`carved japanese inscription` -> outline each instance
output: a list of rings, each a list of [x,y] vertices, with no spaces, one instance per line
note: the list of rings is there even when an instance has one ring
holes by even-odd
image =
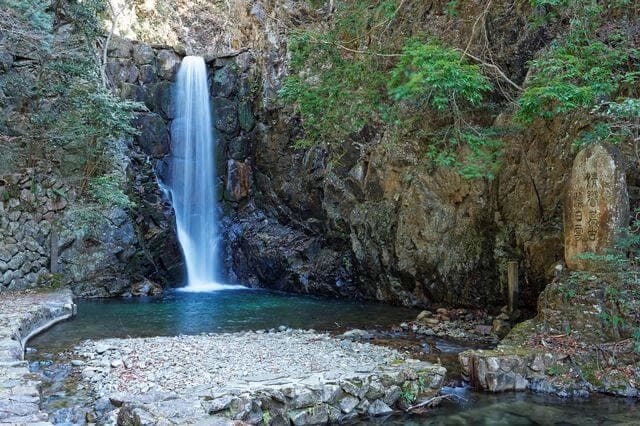
[[[585,148],[579,152],[575,158],[565,197],[564,216],[565,242],[565,260],[568,267],[575,270],[588,270],[593,266],[591,261],[579,258],[579,254],[591,252],[600,254],[613,247],[616,238],[621,228],[627,225],[629,213],[629,202],[625,174],[619,154],[612,148],[596,145]]]

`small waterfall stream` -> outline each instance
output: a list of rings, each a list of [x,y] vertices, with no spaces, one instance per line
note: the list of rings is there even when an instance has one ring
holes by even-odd
[[[188,56],[183,59],[178,73],[174,97],[174,108],[175,118],[172,125],[172,148],[169,183],[168,188],[170,192],[176,216],[178,238],[184,254],[187,270],[187,286],[182,290],[189,291],[210,291],[225,288],[220,282],[220,242],[217,206],[217,177],[215,167],[215,138],[213,132],[206,66],[203,57]]]

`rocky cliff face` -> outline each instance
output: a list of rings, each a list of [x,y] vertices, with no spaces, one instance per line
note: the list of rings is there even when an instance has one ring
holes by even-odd
[[[572,140],[584,124],[580,117],[534,123],[526,129],[507,135],[501,169],[494,181],[464,179],[448,170],[426,168],[417,145],[410,138],[397,145],[390,144],[385,128],[367,129],[342,144],[344,152],[337,161],[321,148],[300,150],[290,147],[301,130],[296,118],[277,103],[276,95],[287,69],[286,24],[306,25],[325,16],[323,11],[288,2],[278,7],[256,1],[250,10],[252,33],[262,33],[252,50],[260,70],[261,98],[259,102],[257,135],[249,155],[253,179],[248,202],[237,206],[231,217],[230,240],[234,270],[238,278],[258,285],[300,292],[367,298],[408,305],[450,304],[459,305],[500,305],[506,300],[506,262],[519,262],[522,303],[533,308],[538,295],[552,277],[554,266],[563,259],[562,201],[573,158]],[[559,29],[552,26],[534,28],[527,25],[529,10],[498,1],[488,13],[465,1],[460,13],[466,16],[483,16],[488,46],[497,64],[518,84],[525,83],[528,61],[551,40]],[[471,24],[462,19],[457,33],[446,32],[452,18],[439,13],[437,5],[431,5],[415,24],[429,29],[451,44],[464,46],[468,40],[479,36]],[[510,110],[506,104],[500,114],[485,117],[499,125],[508,121]]]
[[[11,44],[11,38],[0,37],[0,55],[3,61],[0,70],[0,107],[5,118],[0,127],[0,290],[47,286],[69,285],[77,296],[106,297],[139,293],[142,286],[153,292],[157,286],[137,285],[151,279],[164,286],[179,284],[182,271],[182,263],[176,239],[170,205],[163,199],[156,177],[157,160],[170,149],[166,122],[170,113],[170,81],[181,58],[170,49],[136,45],[123,40],[115,40],[110,44],[106,73],[118,94],[146,103],[149,111],[139,115],[134,125],[142,130],[135,141],[122,140],[112,144],[109,157],[113,160],[109,174],[130,182],[127,195],[135,202],[135,209],[102,204],[82,193],[77,172],[64,156],[49,158],[37,149],[42,144],[29,126],[29,117],[47,113],[47,102],[31,93],[47,69],[47,61],[55,62],[77,43],[77,31],[64,17],[61,10],[55,9],[62,16],[57,16],[51,34],[45,35],[49,45],[46,51],[40,51],[27,39],[25,43]],[[23,91],[18,84],[28,88]]]
[[[238,279],[259,285],[292,291],[351,297],[361,297],[408,305],[428,305],[434,303],[477,305],[503,303],[506,261],[516,260],[520,263],[527,301],[532,302],[544,284],[546,271],[562,258],[560,200],[571,156],[568,144],[549,143],[555,134],[545,129],[535,134],[510,141],[503,171],[495,181],[468,181],[447,170],[430,170],[425,167],[418,147],[409,139],[400,146],[391,146],[385,129],[367,129],[350,141],[344,141],[345,153],[336,162],[321,148],[298,150],[291,147],[301,129],[297,119],[277,103],[277,91],[287,71],[287,26],[281,22],[296,22],[303,25],[323,17],[322,13],[290,2],[279,7],[257,2],[250,9],[252,33],[263,35],[255,38],[253,54],[258,58],[260,92],[257,133],[249,153],[252,180],[249,199],[231,210],[229,240],[233,269]],[[544,43],[544,35],[523,32],[508,52],[521,51],[506,64],[523,80],[526,49]],[[492,24],[498,33],[512,34],[524,28],[521,20],[500,15],[493,17]],[[420,22],[444,26],[445,17],[430,12]],[[471,29],[465,27],[454,41],[464,39]]]
[[[291,291],[345,297],[359,297],[409,305],[451,304],[458,305],[500,305],[506,300],[506,262],[517,261],[520,267],[521,301],[531,307],[550,278],[554,265],[562,260],[562,197],[574,153],[571,148],[572,137],[583,124],[578,117],[565,121],[536,122],[526,130],[507,135],[501,171],[493,181],[469,181],[448,170],[426,168],[419,146],[409,137],[397,146],[390,143],[387,128],[368,128],[343,144],[344,152],[337,161],[321,147],[303,150],[291,148],[301,129],[298,119],[277,101],[277,92],[288,71],[287,37],[292,28],[309,26],[330,18],[330,8],[314,9],[300,2],[251,1],[228,7],[212,4],[203,16],[216,43],[208,43],[201,33],[180,34],[177,28],[129,36],[157,42],[170,42],[190,53],[207,55],[211,70],[212,92],[219,143],[218,158],[230,277],[247,284]],[[445,5],[426,6],[412,31],[428,29],[453,46],[484,36],[497,64],[518,84],[525,82],[528,61],[552,39],[559,28],[527,26],[530,9],[496,1],[489,12],[465,1],[459,7],[460,19],[441,13]],[[163,125],[153,114],[141,117],[145,136],[136,141],[150,157],[166,154],[165,134],[148,121]],[[142,100],[165,121],[170,118],[157,103],[164,96],[141,94],[127,82],[133,99]],[[499,114],[487,115],[486,121],[507,122],[511,110],[496,100]],[[138,86],[153,86],[142,80],[143,70],[129,71],[120,72],[119,80],[138,79]],[[180,0],[166,0],[174,6],[173,18],[192,19]],[[481,16],[484,28],[481,32],[464,16]],[[158,18],[154,13],[137,15],[140,25]],[[459,31],[447,31],[454,20]]]
[[[162,0],[171,12],[165,17],[136,1],[131,23],[111,45],[107,73],[120,96],[142,102],[149,108],[134,123],[141,132],[127,149],[130,192],[138,207],[127,218],[114,211],[116,228],[132,232],[86,240],[76,253],[94,240],[117,253],[109,268],[167,283],[179,283],[181,264],[170,207],[156,182],[164,177],[166,153],[170,152],[171,90],[179,60],[185,53],[205,55],[209,68],[218,144],[217,160],[227,248],[226,262],[231,279],[254,285],[304,293],[366,298],[407,305],[499,305],[505,302],[506,263],[518,261],[523,302],[531,307],[563,255],[562,198],[574,154],[570,145],[578,129],[585,126],[579,117],[532,124],[507,136],[501,169],[494,180],[466,180],[449,170],[426,168],[419,145],[409,137],[395,146],[390,142],[389,128],[367,128],[343,144],[344,152],[337,161],[322,147],[295,149],[291,146],[302,130],[299,119],[277,101],[277,92],[288,70],[287,37],[292,28],[314,25],[330,17],[330,8],[313,9],[304,2],[244,1],[227,8],[222,1],[189,9],[183,0]],[[463,46],[482,36],[495,61],[515,82],[525,83],[528,61],[553,39],[557,28],[527,26],[528,7],[498,0],[488,12],[473,2],[462,2],[456,18],[444,13],[445,2],[431,2],[414,21],[413,31],[429,30],[453,46]],[[497,98],[494,111],[482,119],[499,124],[508,121],[510,109]],[[628,172],[632,205],[640,199],[635,172]],[[126,284],[117,284],[116,289],[97,292],[104,295],[126,292]],[[195,30],[181,34],[178,22],[190,22]],[[472,17],[482,16],[483,30],[479,33]],[[92,279],[80,292],[92,295]]]

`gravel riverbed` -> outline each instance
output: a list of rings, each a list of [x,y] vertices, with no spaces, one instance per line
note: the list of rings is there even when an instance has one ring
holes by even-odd
[[[344,420],[358,416],[366,417],[389,414],[402,404],[402,393],[433,395],[440,389],[446,370],[438,365],[410,359],[396,350],[370,344],[335,338],[321,333],[288,329],[277,332],[247,332],[186,336],[86,341],[75,349],[73,365],[82,370],[83,379],[94,392],[96,400],[109,400],[113,406],[111,418],[156,422],[164,418],[170,400],[175,421],[190,421],[200,416],[216,416],[258,424],[267,412],[267,418],[280,418],[298,424]]]

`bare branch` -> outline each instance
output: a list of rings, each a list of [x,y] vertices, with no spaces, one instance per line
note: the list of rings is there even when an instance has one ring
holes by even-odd
[[[525,90],[520,86],[507,77],[501,69],[496,65],[492,63],[487,62],[478,57],[460,49],[455,49],[459,51],[464,55],[476,61],[483,66],[493,69],[498,75],[508,83],[519,91]]]

